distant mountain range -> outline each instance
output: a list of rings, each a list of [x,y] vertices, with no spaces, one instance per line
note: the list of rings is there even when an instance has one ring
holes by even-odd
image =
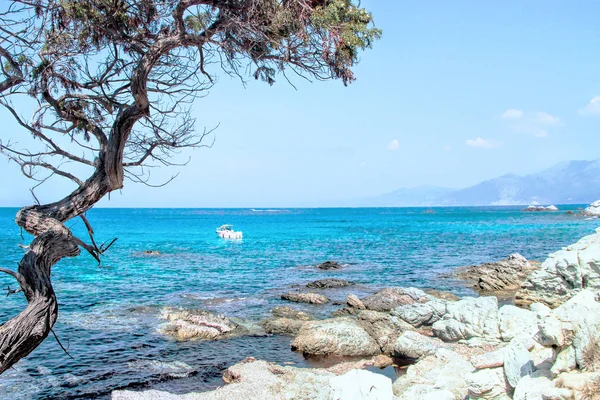
[[[493,179],[459,190],[440,187],[428,186],[401,189],[376,197],[364,200],[360,206],[388,206],[393,207],[418,206],[519,205],[540,204],[544,205],[553,204],[587,204],[600,199],[600,160],[593,161],[571,161],[558,164],[539,173],[525,176],[509,174]]]

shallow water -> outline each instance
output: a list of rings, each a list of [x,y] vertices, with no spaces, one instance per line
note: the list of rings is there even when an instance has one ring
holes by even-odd
[[[472,291],[447,280],[440,280],[438,275],[453,268],[503,258],[516,250],[531,259],[543,260],[546,255],[594,231],[599,223],[560,213],[525,213],[516,208],[481,207],[477,208],[436,208],[434,214],[420,208],[388,209],[292,209],[264,212],[248,210],[182,209],[98,209],[87,214],[99,242],[119,237],[104,259],[100,268],[89,255],[63,261],[53,269],[53,282],[59,299],[60,315],[54,330],[74,359],[69,359],[51,336],[26,359],[0,377],[0,397],[14,399],[106,398],[114,388],[155,388],[179,393],[209,389],[221,384],[220,376],[224,368],[249,356],[306,367],[310,362],[289,350],[290,338],[282,336],[238,338],[214,342],[176,342],[157,333],[161,308],[168,306],[202,308],[255,321],[265,317],[273,306],[283,304],[278,295],[310,281],[326,277],[341,278],[356,282],[357,286],[326,292],[334,300],[343,300],[349,291],[361,295],[385,286],[433,287],[465,295]],[[0,265],[15,268],[24,251],[17,244],[26,244],[13,220],[17,209],[0,209]],[[0,322],[23,309],[25,302],[21,295],[13,295],[0,301]],[[230,223],[245,233],[242,241],[228,241],[217,238],[214,229],[224,223]],[[341,271],[318,271],[312,265],[330,259],[350,264]],[[327,315],[334,306],[293,305],[318,315]],[[69,222],[79,237],[87,239],[83,222]],[[10,277],[1,275],[0,287],[15,286]],[[145,250],[157,250],[161,255],[145,255]]]

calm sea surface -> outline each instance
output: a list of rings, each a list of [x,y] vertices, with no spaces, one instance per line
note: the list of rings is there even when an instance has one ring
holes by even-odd
[[[53,270],[53,280],[60,306],[59,318],[54,330],[73,358],[67,356],[51,336],[27,358],[0,377],[0,398],[12,399],[108,398],[111,390],[125,387],[136,389],[156,388],[178,393],[209,389],[221,384],[220,377],[223,369],[249,356],[280,362],[293,362],[298,366],[307,366],[311,363],[289,350],[290,338],[285,336],[245,337],[213,342],[176,342],[156,332],[161,323],[160,310],[165,307],[201,308],[252,321],[263,319],[275,305],[283,304],[279,295],[309,281],[329,277],[343,278],[358,283],[349,290],[362,296],[384,286],[434,287],[465,295],[473,293],[454,282],[440,279],[439,275],[456,267],[499,259],[518,251],[529,259],[543,260],[546,255],[594,231],[599,222],[567,215],[563,212],[578,206],[564,206],[559,213],[526,213],[517,208],[437,208],[432,211],[420,208],[326,209],[285,209],[274,211],[255,211],[248,209],[100,209],[87,213],[99,241],[119,238],[103,259],[101,268],[88,254],[60,262]],[[29,244],[29,238],[22,239],[14,220],[16,209],[0,209],[0,266],[15,268],[23,252],[18,244]],[[24,297],[18,294],[0,299],[0,323],[26,307]],[[242,241],[227,241],[216,237],[215,228],[226,222],[245,233]],[[343,271],[320,271],[311,266],[326,260],[335,260],[349,264]],[[304,306],[310,313],[324,316],[333,310],[332,306]],[[82,221],[71,221],[70,225],[79,237],[88,240]],[[10,276],[0,275],[0,287],[16,286]],[[344,300],[347,291],[327,293],[335,300]],[[159,256],[144,255],[144,250],[158,250]]]

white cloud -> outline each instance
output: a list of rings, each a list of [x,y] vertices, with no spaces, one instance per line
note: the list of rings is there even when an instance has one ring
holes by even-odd
[[[561,126],[562,122],[560,118],[544,112],[536,112],[534,118],[535,122],[536,122],[541,125],[548,126]]]
[[[524,115],[524,111],[516,109],[507,109],[501,116],[502,119],[518,119],[523,117]]]
[[[501,146],[501,143],[493,140],[484,139],[480,137],[475,138],[477,139],[472,139],[466,140],[465,144],[470,147],[477,148],[481,148],[488,149],[495,148]]]
[[[600,114],[600,96],[594,96],[586,106],[578,111],[581,116],[599,116]]]
[[[397,139],[393,139],[392,142],[391,140],[387,146],[387,149],[393,151],[397,150],[400,148],[400,144],[398,140]]]
[[[522,110],[510,109],[503,113],[501,117],[509,123],[509,127],[515,132],[524,134],[539,138],[543,138],[549,136],[548,128],[552,128],[564,126],[563,121],[557,116],[541,111],[533,113],[526,113]],[[600,103],[599,105],[599,114],[600,112]]]

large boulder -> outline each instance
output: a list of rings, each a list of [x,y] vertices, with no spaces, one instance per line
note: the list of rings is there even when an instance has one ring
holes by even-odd
[[[600,200],[598,200],[594,202],[583,211],[582,214],[593,217],[600,217]]]
[[[498,324],[498,301],[496,297],[481,297],[477,298],[467,297],[455,302],[451,302],[446,305],[447,311],[443,318],[433,324],[433,331],[436,336],[445,341],[455,341],[477,337],[491,339],[498,339],[500,336]]]
[[[596,299],[595,293],[589,290],[583,290],[559,307],[554,310],[540,325],[540,339],[542,343],[547,346],[555,346],[562,349],[572,345],[576,362],[580,368],[586,367],[589,349],[597,344],[600,330],[600,304]]]
[[[350,286],[354,283],[344,280],[340,279],[328,278],[330,279],[323,279],[311,282],[306,285],[306,288],[317,289],[340,288]]]
[[[407,369],[406,374],[397,379],[393,385],[394,394],[401,400],[428,399],[465,399],[468,394],[468,385],[465,378],[474,370],[472,365],[460,355],[452,351],[442,348],[437,350],[435,354],[425,357],[418,362]]]
[[[510,396],[507,394],[512,392],[512,389],[506,380],[504,373],[503,368],[488,368],[472,373],[467,379],[469,400],[510,400]]]
[[[549,255],[542,265],[540,269],[530,274],[515,297],[515,304],[523,307],[535,302],[543,303],[552,308],[558,307],[581,290],[587,289],[600,290],[600,227],[595,233],[584,237],[574,244]]]
[[[291,307],[287,306],[276,306],[271,311],[274,317],[279,318],[285,318],[304,321],[308,321],[314,319],[310,315],[305,312],[297,310]]]
[[[355,308],[361,310],[365,310],[366,308],[364,304],[357,296],[353,294],[349,294],[347,297],[347,305],[352,308]]]
[[[435,354],[438,348],[447,347],[440,339],[428,337],[414,331],[406,331],[393,343],[392,356],[399,358],[418,359],[424,356]]]
[[[186,310],[171,308],[166,308],[161,311],[161,318],[169,321],[159,328],[159,332],[180,340],[192,340],[196,339],[213,340],[230,337],[240,330],[240,326],[223,315],[219,315],[203,310]]]
[[[474,289],[483,294],[501,294],[518,290],[528,274],[539,267],[538,264],[529,262],[526,258],[517,253],[510,255],[505,259],[495,262],[486,263],[479,265],[460,268],[456,274],[457,278],[470,282]]]
[[[401,305],[410,304],[414,303],[415,301],[410,292],[407,292],[404,288],[396,287],[391,288],[385,288],[374,294],[363,298],[362,301],[367,310],[382,311],[387,312]]]
[[[282,294],[281,299],[294,302],[302,302],[312,304],[325,304],[329,302],[329,299],[325,296],[320,294],[314,293],[290,293],[286,294]]]
[[[392,310],[391,314],[396,316],[407,322],[415,327],[419,327],[423,325],[431,325],[443,317],[447,313],[446,301],[438,299],[432,299],[424,303],[418,302],[399,306]]]
[[[376,340],[381,349],[381,351],[387,354],[391,354],[393,349],[394,342],[403,332],[410,331],[414,329],[411,325],[399,318],[386,313],[367,310],[363,310],[358,313],[358,319],[360,326],[364,328],[367,333]]]
[[[498,318],[499,316],[499,326],[500,334],[503,340],[508,342],[517,336],[524,333],[533,336],[538,333],[538,316],[535,312],[510,305],[505,305],[499,309]]]
[[[317,321],[307,322],[303,324],[297,336],[292,343],[292,350],[301,352],[307,355],[329,355],[352,356],[367,356],[376,355],[381,352],[380,346],[361,326],[358,321],[348,317],[341,317]]]

